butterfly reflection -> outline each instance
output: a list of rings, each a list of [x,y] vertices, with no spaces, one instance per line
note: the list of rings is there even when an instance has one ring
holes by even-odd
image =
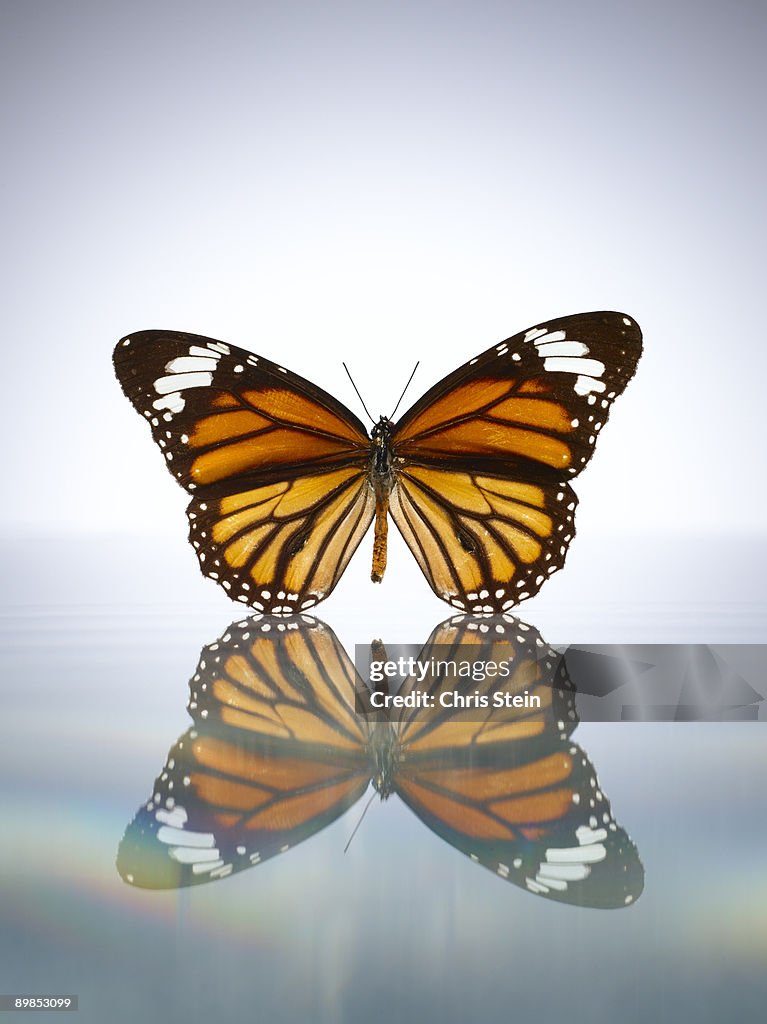
[[[173,888],[213,881],[261,863],[313,836],[354,806],[371,784],[383,800],[396,793],[435,834],[503,879],[551,900],[608,909],[633,903],[643,890],[643,869],[633,842],[615,821],[586,753],[569,739],[578,722],[572,685],[559,655],[544,643],[535,629],[516,620],[455,618],[437,626],[418,658],[422,665],[458,658],[472,668],[491,661],[509,664],[506,676],[469,679],[470,693],[487,699],[487,707],[443,707],[437,698],[431,707],[401,707],[385,717],[368,714],[372,695],[329,626],[303,615],[286,621],[257,617],[232,625],[220,640],[204,648],[190,686],[189,710],[195,723],[173,746],[148,802],[139,809],[120,845],[116,865],[125,882],[144,888]],[[398,694],[422,705],[445,687],[444,668],[404,682]],[[500,692],[520,696],[523,706],[494,707],[494,696]]]

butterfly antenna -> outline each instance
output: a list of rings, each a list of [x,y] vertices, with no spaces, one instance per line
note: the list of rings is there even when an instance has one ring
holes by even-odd
[[[346,853],[368,810],[377,792],[374,790],[363,811],[344,849],[344,854]]]
[[[400,404],[411,382],[420,363],[420,361],[417,361],[413,370],[391,415],[389,418],[391,420],[393,419]]]
[[[373,424],[375,424],[375,421],[369,412],[355,383],[345,362],[342,363],[342,364],[363,407],[363,408]]]

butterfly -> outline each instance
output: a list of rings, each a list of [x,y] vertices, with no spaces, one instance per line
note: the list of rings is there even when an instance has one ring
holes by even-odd
[[[144,331],[122,338],[114,352],[115,371],[126,396],[148,421],[170,471],[193,498],[188,506],[189,536],[204,575],[218,582],[234,599],[268,614],[296,614],[330,595],[371,523],[375,522],[371,579],[380,583],[386,569],[388,516],[392,517],[436,595],[464,613],[499,614],[537,593],[544,581],[562,566],[573,534],[576,497],[568,482],[586,466],[613,402],[633,376],[642,349],[640,329],[634,320],[618,312],[593,312],[548,321],[490,348],[437,383],[395,423],[382,415],[369,434],[358,416],[317,386],[263,357],[207,337],[168,331]]]
[[[436,627],[418,660],[461,659],[472,668],[506,658],[511,669],[505,677],[469,682],[470,692],[490,697],[497,692],[538,696],[541,707],[488,708],[405,707],[378,721],[369,714],[372,696],[330,628],[307,615],[286,620],[251,619],[232,625],[220,640],[204,648],[190,686],[189,710],[195,723],[173,746],[148,802],[140,808],[120,844],[116,865],[125,882],[144,888],[174,888],[213,881],[260,864],[310,838],[350,809],[372,784],[383,800],[396,793],[437,836],[499,876],[530,892],[557,901],[604,908],[628,905],[643,891],[643,870],[633,843],[615,820],[586,753],[569,739],[578,722],[573,691],[563,660],[530,626],[511,620],[490,620],[491,628],[463,616]],[[406,678],[398,696],[435,693],[447,683],[438,670],[420,683]]]

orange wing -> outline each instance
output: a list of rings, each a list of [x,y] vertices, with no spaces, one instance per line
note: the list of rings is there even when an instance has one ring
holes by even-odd
[[[430,389],[397,424],[392,438],[398,482],[391,499],[392,516],[436,594],[462,610],[474,612],[500,612],[535,594],[548,576],[562,566],[574,532],[573,517],[577,499],[566,481],[580,472],[587,463],[612,404],[634,374],[641,351],[641,333],[636,323],[622,313],[587,313],[554,320],[517,335],[478,356]]]
[[[373,518],[375,501],[367,479],[370,443],[363,423],[338,401],[299,376],[267,360],[230,345],[200,336],[173,332],[147,331],[125,337],[116,347],[114,359],[118,379],[135,408],[147,419],[172,475],[194,496],[188,510],[190,537],[204,574],[220,583],[232,597],[260,610],[290,613],[309,607],[330,594]]]
[[[461,611],[477,614],[504,612],[537,592],[548,577],[562,566],[574,529],[575,494],[565,481],[540,475],[534,482],[439,466],[406,465],[402,467],[389,503],[393,518],[435,593]],[[464,460],[454,459],[457,466]]]
[[[303,617],[278,624],[252,618],[230,628],[221,640],[204,648],[191,683],[189,708],[196,724],[173,745],[148,803],[140,808],[120,844],[117,861],[118,871],[128,883],[145,888],[173,888],[210,881],[252,867],[304,841],[333,822],[359,799],[368,786],[367,727],[354,713],[355,670],[330,629],[312,619]]]
[[[613,819],[587,756],[568,739],[576,721],[572,692],[559,657],[525,623],[456,619],[437,628],[421,657],[467,657],[473,664],[511,656],[514,670],[503,685],[515,693],[527,690],[543,698],[539,712],[501,712],[496,718],[447,710],[425,716],[410,714],[391,724],[370,726],[355,715],[355,693],[362,684],[331,630],[304,616],[289,620],[250,619],[231,627],[219,641],[203,649],[191,686],[189,708],[196,724],[172,748],[147,804],[141,807],[120,844],[117,866],[125,881],[145,888],[168,888],[202,883],[244,870],[296,845],[330,824],[362,795],[374,769],[382,797],[393,789],[440,837],[505,878],[548,898],[594,906],[623,906],[641,893],[642,869],[634,846]],[[491,695],[498,686],[478,684],[481,692]],[[436,677],[425,684],[436,693]],[[392,754],[385,767],[380,755]]]
[[[421,762],[407,758],[398,776],[396,792],[432,831],[476,862],[526,890],[557,901],[598,908],[617,908],[634,902],[642,892],[644,873],[635,845],[613,817],[610,804],[599,785],[594,767],[581,747],[562,740],[548,755],[515,759],[499,749],[482,764],[473,763],[455,751],[453,764]]]
[[[401,745],[394,788],[406,804],[440,837],[491,871],[531,892],[561,902],[601,908],[621,907],[635,901],[643,889],[643,869],[633,842],[615,820],[587,755],[568,738],[577,724],[573,688],[560,655],[545,644],[536,630],[519,621],[500,619],[473,620],[462,616],[437,627],[418,659],[423,663],[483,665],[509,663],[509,675],[454,681],[443,667],[423,684],[406,683],[404,690],[420,688],[433,695],[454,689],[489,698],[489,707],[460,710],[406,711],[396,726]],[[497,693],[540,697],[540,708],[494,708],[492,700]]]
[[[563,656],[544,643],[537,630],[520,620],[504,617],[480,619],[458,615],[437,626],[419,654],[419,664],[432,667],[422,682],[410,677],[399,692],[404,695],[416,690],[428,697],[431,707],[414,712],[407,709],[393,718],[399,742],[409,757],[451,758],[456,747],[473,761],[482,760],[485,751],[502,749],[537,751],[550,748],[555,741],[568,738],[578,724],[574,687],[567,673]],[[494,706],[497,692],[520,698],[522,705]],[[457,707],[461,698],[472,697],[472,706]],[[478,707],[477,698],[485,703]]]

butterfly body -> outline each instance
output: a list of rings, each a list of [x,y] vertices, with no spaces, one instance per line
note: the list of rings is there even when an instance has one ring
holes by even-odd
[[[396,475],[391,445],[393,425],[387,417],[381,416],[378,422],[374,425],[371,436],[371,454],[369,482],[375,498],[375,526],[371,576],[372,582],[381,582],[386,568],[389,506],[390,495],[396,484]]]
[[[576,497],[568,482],[586,466],[612,403],[633,376],[642,349],[640,327],[623,313],[599,312],[560,318],[520,333],[475,357],[435,385],[395,423],[382,416],[369,434],[359,418],[329,394],[280,365],[223,342],[181,332],[145,331],[123,338],[114,352],[115,370],[125,393],[150,426],[170,471],[189,493],[190,538],[204,574],[219,583],[234,599],[265,613],[295,614],[329,596],[371,524],[375,523],[371,579],[380,582],[385,572],[389,514],[409,546],[434,593],[461,611],[476,614],[502,613],[535,594],[550,575],[562,566],[572,537]]]
[[[379,486],[386,489],[387,494],[391,490],[394,480],[393,454],[391,448],[391,443],[393,431],[393,425],[387,417],[381,416],[378,422],[374,425],[371,436],[372,446],[372,460],[371,469],[376,492]]]
[[[374,788],[383,802],[396,792],[396,773],[398,763],[402,756],[402,751],[394,733],[388,723],[378,723],[372,727],[367,743],[368,765],[368,771]]]

